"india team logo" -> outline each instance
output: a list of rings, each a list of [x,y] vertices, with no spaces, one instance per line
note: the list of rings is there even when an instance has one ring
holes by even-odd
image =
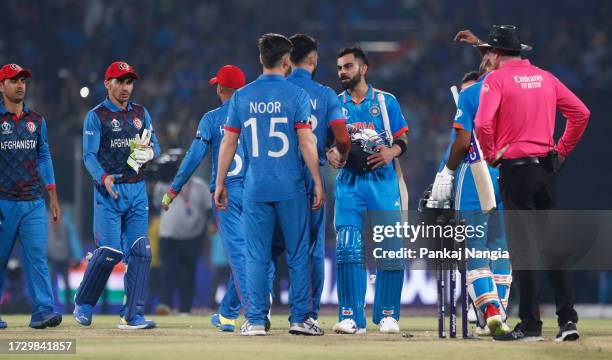
[[[12,132],[12,125],[9,123],[5,121],[6,122],[3,122],[1,126],[3,136],[4,135],[11,134]]]
[[[120,126],[120,122],[115,118],[114,117],[110,123],[112,128],[112,131],[117,132],[122,130]]]
[[[33,122],[29,121],[31,122],[27,122],[26,127],[27,125],[27,128],[30,133],[34,133],[36,130],[36,126]]]
[[[142,121],[138,118],[134,118],[133,123],[134,127],[139,130],[142,128]]]
[[[369,108],[369,112],[372,117],[376,117],[379,116],[381,111],[379,106],[376,103]]]

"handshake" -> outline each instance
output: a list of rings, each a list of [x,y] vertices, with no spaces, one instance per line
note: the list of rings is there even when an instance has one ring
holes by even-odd
[[[143,165],[150,161],[154,158],[154,152],[151,146],[151,132],[147,128],[143,132],[142,137],[138,133],[135,138],[130,141],[130,155],[127,161],[127,163],[137,174]]]

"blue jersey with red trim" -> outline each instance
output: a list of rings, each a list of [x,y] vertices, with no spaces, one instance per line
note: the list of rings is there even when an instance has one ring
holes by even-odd
[[[126,164],[131,151],[130,142],[137,134],[142,135],[145,128],[152,132],[151,141],[155,157],[159,156],[160,152],[158,141],[153,129],[149,113],[143,106],[129,102],[125,110],[119,108],[107,98],[106,100],[89,111],[84,120],[83,137],[83,157],[86,168],[93,178],[95,183],[99,185],[103,183],[103,178],[107,175],[122,175],[117,177],[115,183],[137,182],[144,180],[144,167],[137,173]]]
[[[47,141],[46,123],[43,117],[24,105],[22,114],[20,118],[9,112],[0,102],[0,199],[22,201],[38,199],[42,197],[41,181],[48,189],[55,188],[55,183],[52,160]]]
[[[316,138],[320,165],[325,164],[326,160],[325,148],[330,126],[336,122],[345,122],[342,112],[342,108],[339,100],[335,93],[332,89],[317,82],[312,79],[312,74],[306,70],[301,68],[297,68],[292,72],[288,78],[289,81],[297,85],[307,91],[310,97],[311,113],[310,120],[313,132]]]
[[[216,179],[219,149],[224,132],[224,126],[227,119],[227,115],[229,107],[229,102],[225,101],[220,107],[208,112],[201,118],[196,135],[189,150],[182,161],[177,174],[174,179],[171,189],[176,193],[179,193],[184,185],[189,179],[205,157],[210,145],[212,169],[212,174],[210,182],[210,189],[213,193],[216,188]],[[242,184],[246,167],[242,143],[237,148],[233,163],[229,169],[225,183],[227,185]]]
[[[386,105],[389,118],[390,129],[394,139],[407,132],[409,128],[395,96],[387,92],[376,89],[369,85],[365,98],[359,104],[355,103],[350,95],[346,90],[339,94],[338,96],[341,101],[343,109],[343,114],[346,119],[346,123],[362,128],[372,129],[378,133],[384,133],[385,129],[381,113],[380,105],[377,97],[379,93],[384,95]],[[391,162],[381,168],[393,166]]]
[[[304,172],[304,164],[301,158],[296,129],[311,126],[309,120],[311,113],[310,98],[306,91],[288,81],[282,75],[261,75],[258,79],[235,92],[230,101],[225,130],[242,134],[245,154],[249,164],[245,173],[243,198],[252,201],[280,201],[292,199],[306,194]]]

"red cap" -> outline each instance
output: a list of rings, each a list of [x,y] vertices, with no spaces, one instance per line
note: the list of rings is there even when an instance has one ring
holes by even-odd
[[[139,76],[134,71],[132,66],[127,63],[123,61],[116,61],[109,65],[105,73],[105,80],[109,80],[113,78],[120,78],[128,75],[136,79],[139,79]]]
[[[3,65],[0,69],[0,81],[7,79],[12,79],[17,77],[22,76],[26,78],[31,78],[31,71],[23,68],[17,64],[12,63]]]
[[[232,65],[225,65],[219,69],[217,75],[209,80],[209,85],[214,85],[218,84],[221,86],[230,88],[234,89],[238,89],[245,85],[245,76],[243,72],[239,67]]]

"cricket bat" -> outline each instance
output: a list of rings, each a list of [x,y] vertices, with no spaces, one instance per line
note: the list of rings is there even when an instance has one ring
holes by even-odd
[[[496,200],[492,180],[488,168],[488,166],[482,155],[482,152],[474,131],[472,131],[469,149],[467,159],[475,184],[482,212],[488,213],[496,208]],[[456,86],[452,86],[450,89],[456,105],[458,105],[458,100],[459,94]]]
[[[402,170],[398,159],[394,158],[393,160],[399,187],[400,195],[400,207],[402,211],[402,219],[404,222],[408,222],[407,216],[408,210],[409,196],[407,186],[405,182]],[[393,144],[393,138],[390,126],[390,122],[387,110],[385,99],[382,93],[377,93],[377,99],[380,105],[382,118],[386,136],[388,141],[391,147]]]

